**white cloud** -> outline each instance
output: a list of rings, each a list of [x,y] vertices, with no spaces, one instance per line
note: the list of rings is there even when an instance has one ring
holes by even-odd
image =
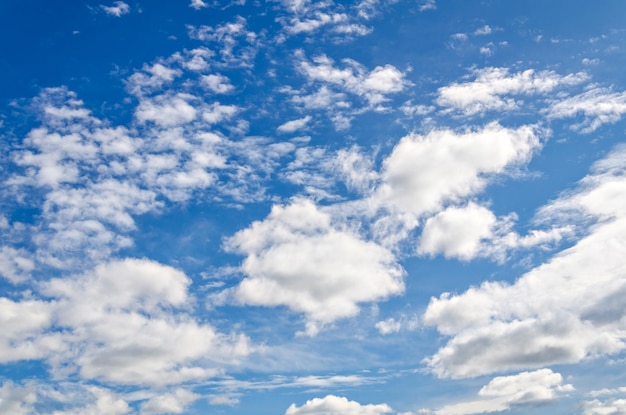
[[[197,10],[208,7],[208,5],[202,0],[191,0],[190,7],[191,7]]]
[[[253,223],[250,227],[239,232],[226,242],[227,250],[247,255],[241,267],[246,277],[234,290],[232,294],[237,301],[243,304],[271,306],[285,305],[295,312],[304,313],[307,319],[307,332],[312,335],[316,333],[320,324],[329,323],[341,318],[355,316],[359,311],[359,303],[382,300],[390,296],[402,293],[404,288],[402,279],[404,272],[395,262],[395,258],[388,250],[371,242],[365,241],[349,231],[335,228],[331,223],[331,217],[309,201],[297,200],[287,207],[274,206],[269,216],[263,221]]]
[[[238,106],[232,105],[223,105],[219,103],[212,103],[202,114],[203,120],[210,124],[216,124],[229,119],[233,117],[239,110]]]
[[[419,318],[415,315],[409,316],[403,315],[398,318],[394,318],[392,317],[385,320],[380,321],[375,324],[375,328],[379,331],[380,334],[385,335],[397,333],[403,330],[407,330],[411,331],[416,329],[420,326],[420,322]]]
[[[583,402],[582,407],[582,415],[626,415],[626,399],[613,399],[605,401],[601,401],[596,399],[597,400],[587,401]]]
[[[220,94],[225,94],[230,92],[235,88],[230,82],[228,77],[218,74],[211,74],[202,77],[200,82],[209,89],[215,93]]]
[[[594,131],[604,124],[618,122],[626,111],[626,92],[617,93],[607,88],[594,88],[577,95],[553,103],[547,111],[547,117],[553,119],[572,118],[581,113],[586,118],[581,122],[572,125],[573,130],[578,130],[584,133],[589,133]]]
[[[71,372],[76,369],[82,379],[95,379],[118,384],[159,385],[174,384],[211,377],[221,373],[223,365],[228,365],[250,353],[251,347],[247,338],[243,335],[218,333],[209,325],[197,323],[189,314],[179,310],[189,305],[190,299],[187,290],[191,282],[181,271],[147,260],[126,259],[101,265],[91,272],[75,277],[53,279],[41,285],[42,293],[55,300],[49,303],[31,300],[16,302],[1,298],[0,305],[6,318],[1,346],[6,349],[1,355],[11,360],[46,358],[54,371]],[[50,327],[52,321],[58,330],[44,335],[43,330]]]
[[[121,16],[130,13],[130,8],[128,4],[122,1],[115,1],[113,6],[109,6],[99,5],[107,14],[112,15],[117,17],[121,17]]]
[[[86,385],[84,389],[87,395],[86,399],[91,401],[84,406],[64,411],[54,411],[52,415],[99,415],[103,414],[112,415],[123,415],[131,413],[131,408],[125,400],[112,391],[101,387]]]
[[[563,379],[559,373],[555,373],[548,369],[541,369],[533,372],[523,372],[516,375],[495,377],[477,393],[481,399],[451,404],[436,410],[423,410],[423,413],[438,415],[469,415],[507,411],[520,406],[532,406],[546,404],[556,400],[559,395],[574,390],[571,384],[562,385]]]
[[[181,388],[178,388],[171,393],[160,394],[141,404],[141,414],[151,415],[156,414],[181,414],[185,412],[187,406],[200,398],[201,396],[197,394]]]
[[[5,363],[28,359],[41,359],[51,352],[62,352],[65,348],[58,335],[53,333],[47,334],[41,334],[51,326],[53,320],[52,305],[47,302],[36,300],[13,301],[7,298],[0,297],[0,319],[3,329],[0,333],[0,362]]]
[[[150,99],[142,100],[139,104],[135,112],[135,117],[141,122],[146,122],[150,121],[155,123],[160,126],[169,127],[185,124],[195,120],[198,111],[188,102],[190,97],[182,94],[172,96],[163,95]]]
[[[493,30],[489,25],[485,25],[475,30],[474,35],[481,36],[490,34],[494,31]]]
[[[490,210],[470,202],[467,206],[461,208],[457,207],[451,207],[428,219],[425,224],[420,239],[418,249],[418,254],[425,254],[434,255],[442,252],[446,258],[454,257],[466,260],[471,259],[478,255],[478,251],[481,245],[481,241],[492,236],[492,229],[496,223],[496,217]]]
[[[402,138],[384,162],[381,176],[383,181],[374,198],[379,205],[396,207],[402,211],[419,215],[440,210],[445,203],[459,201],[480,191],[488,184],[490,175],[501,174],[513,166],[525,163],[541,145],[536,131],[531,126],[524,126],[517,129],[507,129],[495,123],[491,123],[480,130],[457,133],[450,130],[434,130],[425,135],[412,134]]]
[[[336,13],[327,14],[323,12],[317,11],[308,18],[304,20],[300,20],[299,18],[295,18],[291,19],[286,27],[287,31],[292,34],[309,33],[313,32],[323,26],[347,22],[348,16],[344,14]]]
[[[382,321],[376,322],[375,326],[382,335],[385,335],[399,332],[402,326],[402,324],[398,321],[393,318],[389,318]]]
[[[440,377],[466,377],[506,370],[531,368],[560,363],[575,363],[585,358],[617,353],[625,348],[623,320],[624,307],[621,301],[624,291],[623,277],[625,269],[623,253],[626,249],[626,190],[626,147],[621,146],[595,165],[591,174],[584,179],[577,190],[543,208],[540,214],[545,220],[570,223],[574,220],[598,221],[586,229],[582,238],[573,246],[562,251],[542,265],[528,272],[511,285],[498,282],[486,282],[459,295],[444,294],[431,300],[423,318],[426,324],[436,326],[441,333],[453,338],[427,361],[432,370]]]
[[[292,133],[299,130],[306,128],[307,124],[312,120],[312,116],[306,116],[299,119],[288,121],[284,123],[277,128],[277,131],[283,133]]]
[[[0,246],[0,276],[15,284],[18,283],[23,282],[29,278],[31,271],[35,268],[35,264],[29,253],[23,249],[16,249],[6,246]]]
[[[368,102],[370,106],[378,105],[388,100],[387,95],[400,92],[409,85],[404,74],[392,65],[377,66],[370,73],[360,64],[352,60],[344,60],[345,69],[335,68],[333,60],[324,55],[313,58],[313,63],[308,62],[300,51],[296,54],[299,70],[310,80],[329,85],[333,85],[358,96],[364,97]]]
[[[141,71],[137,71],[126,80],[126,87],[129,92],[134,95],[139,96],[159,90],[165,85],[169,84],[182,75],[182,73],[179,69],[175,69],[165,66],[170,62],[158,62],[150,66],[145,64]]]
[[[219,396],[213,396],[209,398],[209,404],[212,405],[216,405],[235,406],[240,403],[239,399],[231,396],[221,395],[217,395]]]
[[[559,87],[580,84],[589,78],[585,73],[570,74],[565,76],[559,75],[552,71],[546,71],[536,72],[531,69],[521,72],[510,74],[509,69],[489,67],[472,71],[476,80],[463,83],[455,83],[439,88],[436,103],[441,106],[459,111],[466,116],[470,116],[478,114],[483,114],[488,111],[509,111],[519,107],[520,102],[511,96],[545,94]]]
[[[554,242],[558,242],[565,236],[571,235],[574,229],[570,226],[555,227],[549,230],[531,230],[527,235],[522,236],[511,230],[516,218],[515,214],[497,218],[488,208],[470,202],[465,206],[451,206],[427,219],[424,225],[417,249],[418,254],[434,256],[441,253],[447,258],[457,258],[463,260],[470,260],[476,257],[484,257],[493,259],[500,262],[505,260],[508,251],[516,249],[526,249],[537,246],[546,246]]]
[[[17,386],[10,380],[4,382],[0,388],[0,413],[4,414],[19,415],[25,415],[32,414],[32,405],[36,402],[37,398],[35,392],[29,386]]]
[[[346,99],[346,94],[335,92],[331,90],[325,85],[316,90],[318,91],[308,95],[296,95],[291,98],[294,103],[301,104],[308,109],[317,109],[340,108],[348,109],[351,105]]]
[[[332,395],[328,395],[323,398],[315,398],[306,402],[306,403],[299,407],[293,404],[286,410],[285,415],[378,415],[391,413],[392,409],[386,404],[369,404],[363,405],[355,401],[350,401],[346,398]]]
[[[250,68],[254,66],[254,59],[259,47],[259,36],[254,32],[247,30],[247,20],[241,16],[237,16],[232,22],[226,22],[214,27],[203,25],[199,27],[188,27],[189,31],[190,37],[213,45],[212,49],[218,51],[219,60],[214,60],[213,65],[231,68]]]
[[[419,11],[422,12],[429,10],[435,10],[437,9],[436,4],[436,0],[420,0],[419,5]]]

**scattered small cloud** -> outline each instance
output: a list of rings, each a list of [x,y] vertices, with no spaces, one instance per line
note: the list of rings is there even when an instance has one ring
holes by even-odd
[[[122,1],[116,1],[113,6],[109,6],[101,5],[100,6],[104,11],[105,13],[113,16],[120,17],[130,12],[130,6],[126,3]]]

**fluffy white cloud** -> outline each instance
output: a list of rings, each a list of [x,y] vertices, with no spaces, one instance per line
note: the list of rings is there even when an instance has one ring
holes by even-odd
[[[180,271],[148,260],[127,259],[98,266],[94,271],[72,278],[53,279],[42,286],[43,293],[56,299],[53,304],[55,325],[65,329],[65,342],[72,345],[65,354],[51,355],[49,359],[53,366],[76,365],[82,378],[104,380],[108,382],[126,384],[173,384],[210,377],[220,373],[220,367],[247,355],[251,350],[248,339],[242,335],[226,335],[216,332],[211,326],[197,323],[188,313],[172,311],[184,307],[189,301],[187,289],[191,281]]]
[[[198,111],[188,102],[191,97],[183,94],[173,96],[161,95],[149,100],[142,100],[136,110],[135,115],[140,122],[146,122],[151,121],[161,126],[168,127],[189,123],[195,119]]]
[[[400,71],[392,65],[379,66],[368,72],[364,67],[354,60],[344,60],[345,67],[341,69],[334,66],[333,60],[324,55],[314,57],[312,63],[306,60],[301,52],[296,54],[298,61],[298,68],[309,80],[339,87],[345,91],[365,98],[371,107],[380,104],[388,100],[387,95],[402,91],[409,83],[405,78],[405,74]]]
[[[34,193],[39,199],[26,200],[42,210],[32,237],[38,249],[35,253],[13,252],[8,259],[9,250],[0,252],[0,272],[12,280],[23,279],[31,267],[30,260],[61,268],[74,267],[80,262],[99,261],[122,248],[131,246],[134,241],[127,235],[135,229],[135,215],[158,211],[163,205],[163,198],[178,202],[187,200],[196,192],[211,192],[238,202],[265,199],[264,187],[271,172],[279,167],[278,161],[303,143],[274,143],[262,137],[239,138],[233,141],[218,133],[209,131],[210,126],[229,122],[240,109],[236,105],[208,104],[186,93],[175,93],[151,97],[151,91],[159,89],[164,82],[175,82],[181,69],[164,65],[184,64],[186,56],[208,56],[200,50],[160,61],[130,77],[127,87],[136,90],[139,100],[136,115],[141,123],[130,128],[116,126],[92,116],[75,94],[62,88],[44,90],[34,103],[40,111],[43,126],[32,129],[23,140],[23,146],[11,155],[17,167],[6,183],[17,198],[33,186],[42,190]]]
[[[379,415],[393,412],[387,404],[368,404],[364,405],[354,401],[350,401],[344,397],[338,397],[333,395],[329,395],[323,398],[315,398],[306,402],[306,403],[299,407],[293,404],[286,410],[285,415]]]
[[[35,266],[30,254],[23,249],[16,249],[6,246],[2,246],[0,249],[0,275],[15,284],[27,280],[31,272]]]
[[[88,395],[84,398],[89,401],[83,406],[67,410],[56,410],[51,415],[100,415],[104,414],[111,415],[123,415],[131,413],[131,409],[126,401],[111,390],[94,386],[88,385],[84,387],[83,394]]]
[[[390,251],[372,242],[365,241],[352,232],[335,228],[331,223],[331,217],[309,201],[297,200],[287,207],[274,206],[269,216],[263,221],[255,222],[248,228],[239,232],[226,242],[227,250],[247,255],[241,267],[246,277],[232,293],[237,301],[244,304],[271,306],[285,305],[295,312],[305,313],[307,319],[307,332],[315,335],[319,323],[329,323],[337,319],[356,315],[359,310],[358,303],[376,301],[404,292],[403,271]]]
[[[454,257],[466,260],[474,258],[478,253],[482,240],[492,236],[492,229],[496,222],[496,217],[490,210],[475,203],[471,203],[464,207],[451,207],[428,219],[425,223],[419,242],[418,253],[433,255],[443,253],[446,258]]]
[[[584,415],[626,415],[626,399],[611,399],[606,401],[602,401],[595,399],[595,400],[583,402],[582,407],[583,408],[582,413]]]
[[[393,318],[389,318],[382,321],[376,322],[375,326],[382,335],[390,334],[399,332],[402,326],[401,322],[397,321]]]
[[[112,15],[117,17],[121,17],[121,16],[129,13],[130,12],[130,8],[128,4],[122,1],[115,1],[113,6],[106,6],[102,5],[100,6],[107,14]]]
[[[527,235],[522,236],[511,230],[516,218],[515,214],[497,218],[488,208],[471,202],[463,207],[455,206],[449,207],[426,220],[422,232],[417,249],[418,254],[436,255],[441,253],[447,258],[457,258],[463,260],[470,260],[476,257],[484,257],[503,262],[509,250],[524,249],[539,246],[546,246],[552,243],[560,241],[563,237],[571,234],[573,230],[571,226],[562,226],[553,228],[549,230],[531,230]]]
[[[488,111],[503,111],[515,109],[520,103],[511,96],[543,94],[550,92],[559,87],[580,84],[589,78],[585,73],[570,74],[565,76],[559,75],[552,71],[535,72],[531,69],[521,72],[510,74],[508,68],[496,68],[490,67],[473,71],[474,80],[463,83],[456,83],[440,88],[438,97],[436,101],[438,105],[459,111],[468,116],[484,113]]]
[[[563,378],[559,373],[555,373],[548,369],[542,369],[532,372],[523,372],[516,375],[496,377],[478,391],[480,399],[448,405],[436,410],[422,410],[421,413],[437,415],[467,415],[498,412],[506,411],[516,407],[534,405],[545,404],[557,399],[559,395],[573,390],[572,384],[562,384]]]
[[[245,18],[238,16],[231,22],[226,22],[214,27],[212,26],[189,27],[189,32],[191,37],[213,45],[211,49],[219,51],[217,57],[220,59],[212,63],[216,66],[234,68],[251,68],[254,64],[253,60],[259,47],[259,37],[255,32],[247,30],[247,22]]]
[[[312,120],[312,116],[306,116],[299,119],[288,121],[284,123],[277,127],[277,131],[283,133],[292,133],[301,129],[306,128],[307,124]]]
[[[191,7],[197,10],[208,7],[208,5],[202,0],[191,0],[190,7]]]
[[[174,69],[167,66],[170,62],[158,62],[152,65],[144,65],[141,71],[137,71],[126,80],[126,85],[127,89],[131,94],[139,96],[159,90],[165,85],[169,84],[182,75],[182,71],[178,69]]]
[[[584,133],[589,133],[594,131],[604,124],[618,122],[626,111],[626,92],[618,93],[606,88],[593,88],[578,95],[573,96],[554,103],[550,107],[546,112],[549,118],[555,119],[566,118],[572,118],[579,114],[583,115],[585,119],[581,122],[573,125],[572,128],[580,131]]]
[[[425,324],[436,326],[441,333],[452,336],[451,340],[426,362],[438,376],[462,377],[478,375],[503,370],[531,368],[558,363],[573,363],[588,357],[617,353],[625,348],[623,315],[626,311],[621,301],[625,288],[626,265],[623,260],[623,253],[626,249],[626,147],[621,146],[595,165],[591,174],[581,181],[580,188],[545,207],[541,213],[547,219],[570,222],[575,218],[598,221],[585,230],[585,234],[575,245],[560,252],[547,262],[525,274],[513,284],[486,282],[459,295],[444,294],[440,297],[432,299],[423,317]]]
[[[434,130],[426,135],[411,134],[401,139],[392,152],[384,161],[383,170],[381,175],[383,182],[373,199],[381,206],[389,206],[418,215],[440,210],[445,203],[459,201],[482,190],[489,181],[490,175],[501,174],[511,167],[527,162],[535,151],[539,149],[541,145],[537,132],[531,126],[525,126],[514,129],[505,128],[496,123],[491,123],[479,130],[458,133],[450,130]]]
[[[225,94],[232,91],[234,87],[230,82],[229,78],[223,75],[217,74],[211,74],[202,77],[201,81],[204,86],[209,89],[215,93],[220,94]]]
[[[5,363],[29,359],[41,359],[54,352],[63,352],[66,348],[59,333],[44,333],[51,325],[53,321],[53,308],[51,303],[38,300],[29,300],[15,301],[0,296],[0,321],[3,329],[0,333],[0,363]]]
[[[19,386],[10,381],[5,381],[0,388],[0,413],[4,414],[19,415],[23,415],[32,414],[32,404],[36,402],[37,398],[33,389],[27,386]]]
[[[187,406],[200,398],[200,395],[194,393],[184,389],[179,388],[170,393],[161,394],[150,399],[141,405],[141,414],[151,415],[156,414],[183,414]]]

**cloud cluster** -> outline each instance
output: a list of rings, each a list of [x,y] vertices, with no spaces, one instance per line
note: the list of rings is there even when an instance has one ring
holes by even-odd
[[[352,232],[335,227],[331,222],[331,217],[308,200],[297,200],[286,207],[274,206],[271,213],[265,220],[253,223],[250,227],[239,232],[225,243],[228,250],[247,255],[241,267],[246,277],[236,288],[233,294],[237,301],[244,304],[271,306],[285,305],[295,312],[304,313],[307,317],[307,334],[316,334],[319,324],[329,323],[339,318],[354,316],[359,310],[358,303],[380,300],[404,292],[403,271],[390,251],[372,242],[365,241]]]
[[[90,272],[72,277],[56,278],[41,284],[40,291],[47,301],[25,299],[18,301],[0,297],[0,306],[4,329],[0,336],[3,363],[27,359],[45,359],[55,373],[67,375],[76,371],[82,379],[95,379],[116,384],[157,385],[174,384],[211,377],[221,373],[222,367],[248,355],[253,350],[247,337],[237,334],[221,334],[209,325],[197,322],[191,314],[182,310],[192,300],[188,293],[190,281],[181,271],[147,260],[127,259],[102,264]]]
[[[103,5],[99,6],[104,10],[105,13],[113,16],[120,17],[130,12],[130,6],[126,3],[122,1],[116,1],[113,6],[107,6]]]
[[[491,123],[475,131],[458,132],[446,129],[434,130],[425,135],[412,134],[402,138],[385,160],[382,175],[383,184],[375,197],[380,205],[389,205],[395,208],[418,215],[439,211],[445,203],[458,202],[483,190],[492,175],[505,173],[507,169],[528,161],[542,145],[537,131],[532,126],[523,126],[516,129],[508,129],[496,123]]]
[[[589,79],[585,73],[570,74],[563,77],[551,71],[536,72],[530,69],[510,75],[508,68],[488,68],[473,70],[474,80],[462,83],[455,83],[439,88],[437,102],[440,106],[461,112],[464,116],[482,115],[489,111],[509,111],[519,107],[520,101],[513,97],[545,94],[559,87],[577,85]]]
[[[528,272],[511,285],[501,282],[486,282],[459,295],[446,294],[432,299],[423,317],[426,324],[435,326],[443,334],[453,338],[426,362],[435,373],[442,377],[466,377],[506,370],[531,368],[560,363],[574,363],[588,357],[616,353],[624,349],[623,324],[624,308],[618,300],[623,295],[625,268],[622,252],[626,249],[625,230],[626,176],[625,172],[626,148],[621,146],[595,165],[591,174],[584,178],[577,190],[546,206],[540,214],[555,221],[576,217],[596,221],[575,245],[562,251],[544,264]]]
[[[302,74],[306,76],[308,80],[330,86],[335,86],[342,90],[365,98],[371,107],[384,103],[387,99],[386,95],[400,92],[409,84],[405,78],[405,74],[392,65],[378,66],[369,71],[357,62],[349,59],[344,60],[345,67],[342,69],[335,67],[333,60],[324,55],[316,56],[311,63],[303,56],[302,52],[297,52],[298,68]]]
[[[419,412],[423,414],[444,415],[466,415],[502,412],[518,407],[542,405],[555,401],[560,395],[575,390],[571,384],[563,384],[563,377],[549,369],[541,369],[533,372],[524,372],[509,376],[500,376],[493,379],[486,385],[481,388],[478,393],[479,399],[447,405],[435,410],[423,410]]]
[[[617,122],[621,119],[623,114],[626,113],[626,92],[614,92],[609,88],[591,88],[583,93],[557,101],[550,106],[546,111],[548,118],[555,119],[568,118],[572,118],[581,113],[584,119],[571,126],[572,129],[580,131],[584,133],[590,133],[596,130],[604,124]]]
[[[379,415],[391,413],[392,409],[386,404],[369,404],[363,405],[355,401],[351,401],[344,397],[340,397],[332,395],[329,395],[323,398],[315,398],[306,402],[306,403],[299,407],[293,404],[286,410],[285,415]]]

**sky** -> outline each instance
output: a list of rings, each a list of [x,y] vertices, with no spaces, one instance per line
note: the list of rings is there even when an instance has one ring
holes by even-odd
[[[0,254],[0,414],[92,415],[155,414],[317,415],[626,414],[626,76],[626,5],[623,1],[361,0],[221,0],[84,1],[4,0],[0,4]]]

